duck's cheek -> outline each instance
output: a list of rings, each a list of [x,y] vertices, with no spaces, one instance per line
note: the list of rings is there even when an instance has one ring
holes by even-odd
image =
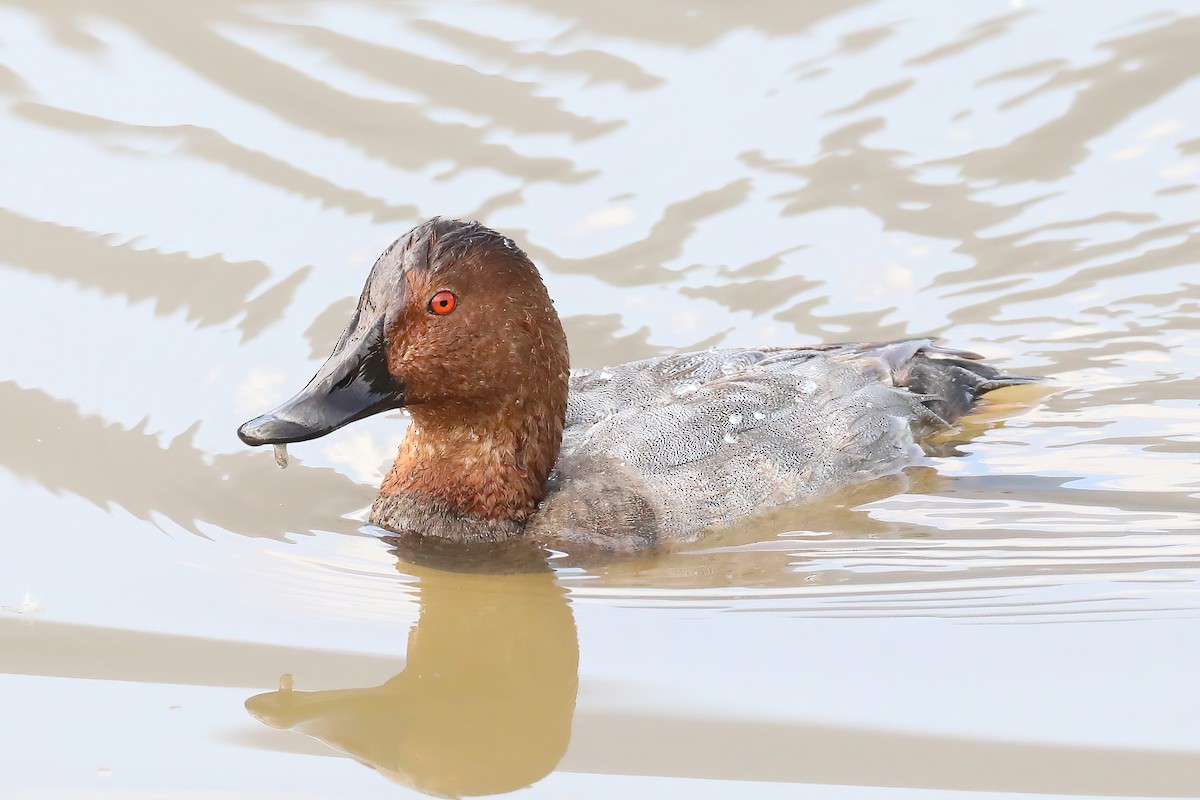
[[[395,374],[405,386],[406,405],[410,406],[436,403],[445,397],[445,382],[441,373],[444,371],[436,359],[417,358],[408,360]]]

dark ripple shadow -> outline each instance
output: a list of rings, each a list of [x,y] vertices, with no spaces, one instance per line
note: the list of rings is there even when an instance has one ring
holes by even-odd
[[[302,128],[350,143],[368,154],[405,169],[420,169],[440,161],[451,161],[456,169],[488,168],[529,181],[543,180],[573,183],[587,178],[568,159],[523,156],[508,146],[487,142],[487,130],[460,123],[438,122],[426,116],[422,106],[355,97],[218,34],[222,24],[261,29],[265,23],[248,11],[249,5],[235,1],[177,5],[114,0],[83,15],[77,4],[63,0],[14,0],[14,4],[42,19],[55,30],[82,32],[89,17],[105,18],[139,35],[148,44],[228,93]],[[497,121],[515,130],[522,129],[519,119]]]
[[[421,31],[483,59],[499,62],[508,70],[532,67],[550,72],[586,75],[586,85],[614,83],[632,91],[654,88],[663,84],[663,79],[646,71],[642,66],[614,54],[594,49],[579,49],[563,53],[518,50],[507,42],[430,19],[413,19],[410,24],[413,29]]]
[[[0,94],[7,95],[11,97],[20,97],[29,94],[29,87],[21,77],[3,64],[0,64]]]
[[[629,287],[676,281],[681,271],[667,268],[663,264],[682,255],[687,240],[702,220],[741,205],[748,198],[752,184],[749,178],[744,178],[730,182],[723,186],[667,206],[659,219],[644,238],[596,256],[585,258],[565,258],[532,242],[523,230],[511,228],[510,233],[518,240],[541,269],[557,273],[589,275],[616,286]]]
[[[1200,791],[1199,754],[1194,751],[1077,746],[1038,742],[1016,742],[811,723],[788,724],[757,720],[699,718],[683,719],[605,712],[581,718],[572,735],[572,749],[561,766],[565,770],[591,773],[669,776],[716,780],[774,781],[808,784],[1090,796],[1139,797],[1193,797]]]
[[[809,290],[820,286],[822,282],[797,275],[775,278],[759,278],[738,282],[692,287],[681,287],[680,294],[688,297],[709,299],[722,305],[732,312],[745,311],[762,312],[767,310],[764,303],[764,298],[776,298],[778,303],[782,303]]]
[[[0,268],[13,268],[126,298],[131,303],[152,299],[156,316],[169,316],[183,310],[187,320],[202,327],[213,326],[245,314],[240,326],[247,340],[281,317],[298,287],[308,275],[308,268],[299,270],[251,299],[256,288],[270,277],[271,269],[262,262],[229,262],[218,256],[195,258],[182,253],[166,253],[138,248],[129,243],[115,245],[107,243],[103,236],[47,222],[36,221],[0,207]]]
[[[611,131],[625,123],[619,119],[600,121],[564,110],[560,99],[538,95],[536,84],[511,80],[502,76],[483,73],[468,66],[429,58],[398,49],[348,37],[323,28],[296,25],[283,27],[287,35],[311,49],[325,54],[336,62],[380,81],[425,95],[433,105],[454,107],[473,114],[490,117],[492,124],[523,134],[563,133],[576,140],[592,138]],[[258,30],[272,30],[278,27],[259,24]],[[496,46],[499,40],[489,40]]]
[[[341,209],[349,213],[366,213],[379,222],[410,220],[418,214],[417,208],[410,204],[395,205],[355,189],[346,188],[266,153],[236,144],[214,130],[189,124],[159,126],[137,125],[31,102],[15,104],[9,111],[12,115],[55,129],[96,137],[110,137],[122,143],[146,138],[173,145],[180,152],[230,169],[267,185],[298,196],[317,200],[325,208]]]
[[[1047,241],[1016,246],[1015,241],[1028,235],[1026,231],[1008,238],[1012,252],[1012,261],[1023,266],[1018,269],[1009,269],[1010,273],[1034,275],[1041,273],[1075,267],[1071,274],[1072,291],[1081,291],[1095,286],[1105,280],[1138,273],[1147,275],[1154,272],[1196,263],[1200,252],[1200,223],[1178,223],[1140,231],[1127,238],[1115,242],[1086,245],[1080,242]],[[951,321],[960,322],[977,319],[983,306],[991,313],[1010,304],[1060,297],[1063,290],[1060,283],[1021,291],[1012,291],[985,301],[982,306],[973,304],[956,308],[950,315]],[[968,277],[961,272],[944,273],[935,279],[935,286],[958,283]],[[1159,247],[1151,247],[1152,243],[1183,236],[1183,241]],[[979,271],[969,270],[970,280],[979,280]],[[1104,263],[1082,266],[1085,262],[1104,259]],[[992,244],[1002,246],[1006,243],[993,239]],[[1125,258],[1113,258],[1127,252]]]
[[[786,215],[798,215],[831,208],[862,208],[877,216],[888,229],[909,231],[924,236],[963,242],[956,250],[972,256],[976,262],[992,263],[995,240],[989,239],[986,247],[963,232],[977,232],[1012,219],[1040,198],[1002,206],[972,199],[973,190],[964,184],[935,185],[921,182],[919,166],[904,165],[907,153],[899,150],[875,148],[866,143],[867,137],[884,129],[886,122],[881,116],[852,122],[828,133],[821,140],[821,154],[815,161],[800,166],[771,160],[756,151],[742,156],[746,165],[796,177],[805,183],[801,188],[779,195],[787,204],[782,211]]]
[[[768,36],[781,36],[804,32],[823,21],[866,4],[866,0],[809,0],[803,3],[778,3],[771,0],[744,0],[734,3],[697,3],[692,0],[668,0],[648,4],[637,0],[617,0],[599,5],[582,0],[513,0],[512,5],[522,5],[551,16],[571,20],[573,32],[649,41],[692,48],[705,46],[741,27],[751,27]]]
[[[1090,155],[1087,144],[1200,74],[1200,51],[1194,46],[1200,34],[1200,15],[1176,19],[1143,31],[1099,44],[1111,55],[1100,64],[1078,67],[1061,66],[1041,85],[1009,101],[1012,106],[1055,90],[1074,89],[1071,106],[1060,116],[998,147],[979,150],[931,163],[959,166],[965,178],[993,180],[1003,183],[1030,181],[1053,181],[1070,175],[1073,169]]]
[[[404,665],[403,657],[222,639],[86,625],[49,620],[0,616],[0,674],[191,686],[251,688],[273,685],[283,672],[300,674],[309,687],[335,687],[351,683],[375,683],[386,679]]]
[[[569,342],[571,363],[573,368],[600,368],[604,366],[661,355],[669,349],[649,343],[650,329],[644,325],[625,335],[617,335],[626,324],[619,313],[568,316],[562,320]]]
[[[973,25],[956,40],[935,47],[922,54],[909,59],[904,63],[909,66],[925,65],[961,54],[984,42],[1010,33],[1013,23],[1030,14],[1034,13],[1032,9],[1024,9]]]
[[[803,182],[802,188],[783,193],[780,198],[788,201],[783,213],[801,215],[836,207],[864,209],[879,218],[887,229],[958,242],[953,251],[968,256],[972,265],[964,269],[939,271],[931,276],[931,288],[963,285],[962,293],[985,295],[979,303],[959,306],[948,313],[951,324],[968,324],[976,320],[993,318],[999,310],[1016,303],[1058,297],[1062,292],[1061,284],[1019,289],[1037,275],[1071,269],[1073,291],[1089,288],[1104,280],[1136,272],[1145,274],[1197,262],[1200,224],[1189,222],[1145,227],[1159,218],[1154,214],[1116,211],[1069,220],[1059,220],[1015,233],[984,237],[981,232],[1009,221],[1052,193],[1002,206],[972,198],[975,191],[963,183],[936,185],[920,181],[920,165],[904,166],[904,151],[870,147],[865,139],[885,126],[882,117],[847,124],[822,138],[822,155],[810,164],[794,165],[768,158],[756,151],[742,155],[746,165],[766,171],[795,176]],[[1125,222],[1143,227],[1129,237],[1093,244],[1071,239],[1026,241],[1035,234],[1110,222]],[[852,314],[838,320],[857,330],[878,330],[874,337],[906,334],[902,325],[892,332],[880,325],[887,311],[875,311],[857,319]],[[811,301],[775,315],[779,319],[801,326],[811,317]]]
[[[916,83],[915,79],[909,78],[869,90],[858,99],[848,104],[829,111],[823,116],[830,117],[847,115],[893,98],[900,96]]]
[[[8,380],[0,383],[0,440],[0,467],[53,493],[72,493],[105,510],[117,505],[138,519],[154,524],[164,518],[181,528],[200,535],[205,524],[245,536],[283,539],[290,533],[325,531],[354,533],[359,525],[340,515],[370,504],[374,489],[355,483],[333,469],[308,467],[296,462],[285,472],[274,466],[268,451],[261,450],[211,455],[194,447],[190,438],[200,423],[164,445],[141,425],[130,430],[93,415],[81,415],[74,403],[56,398],[41,390],[23,388]]]

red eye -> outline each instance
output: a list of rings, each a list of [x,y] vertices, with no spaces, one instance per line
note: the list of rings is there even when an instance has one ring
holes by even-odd
[[[428,306],[430,312],[439,315],[446,315],[450,313],[455,309],[457,302],[457,298],[452,292],[443,290],[435,294],[431,299]]]

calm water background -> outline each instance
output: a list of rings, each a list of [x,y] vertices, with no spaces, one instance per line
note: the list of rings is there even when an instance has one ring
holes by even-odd
[[[1200,795],[1200,125],[1200,16],[1189,2],[719,2],[275,3],[12,0],[0,4],[0,630],[0,796],[18,798],[381,798],[497,792],[532,783],[524,797],[832,798],[1187,797]],[[574,365],[595,367],[677,349],[937,334],[1013,370],[1051,375],[1053,394],[901,481],[723,534],[663,559],[521,576],[459,575],[398,562],[360,523],[406,422],[393,414],[296,448],[288,471],[236,441],[234,427],[302,386],[338,335],[375,255],[418,220],[434,214],[475,217],[518,238],[541,265],[571,337]]]

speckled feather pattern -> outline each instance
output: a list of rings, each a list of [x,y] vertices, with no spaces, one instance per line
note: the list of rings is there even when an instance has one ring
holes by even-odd
[[[972,362],[973,354],[939,348],[926,338],[881,344],[853,344],[754,350],[721,350],[666,356],[602,369],[572,372],[563,447],[550,480],[550,491],[529,530],[540,538],[601,545],[623,541],[637,547],[693,539],[705,530],[726,526],[741,518],[902,470],[923,456],[919,440],[949,425],[928,406],[936,398],[903,382],[915,374],[946,376],[954,391],[970,395],[969,407],[983,390],[1027,379],[1002,377],[993,369]]]

